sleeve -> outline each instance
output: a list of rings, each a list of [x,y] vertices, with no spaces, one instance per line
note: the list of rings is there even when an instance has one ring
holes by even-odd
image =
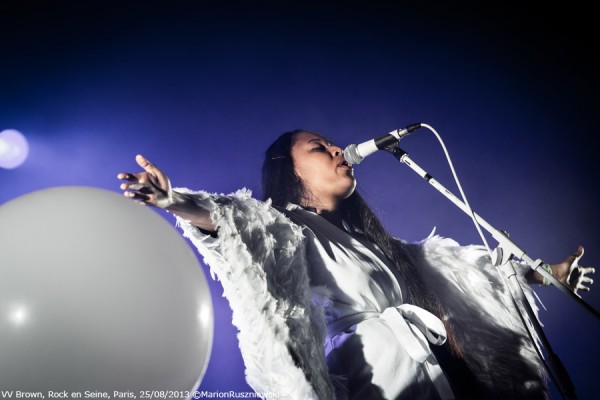
[[[403,244],[411,256],[414,265],[419,268],[427,284],[434,290],[445,310],[447,320],[451,324],[455,337],[463,349],[465,361],[483,384],[495,392],[505,390],[509,393],[520,393],[526,398],[545,392],[547,378],[543,362],[539,357],[535,348],[537,337],[530,338],[514,305],[507,283],[500,273],[491,263],[486,248],[478,245],[462,246],[453,240],[435,235],[415,244]],[[518,280],[537,315],[537,311],[530,286],[525,283],[522,265],[515,265]]]
[[[247,382],[259,395],[272,394],[284,399],[333,399],[333,389],[326,366],[323,348],[324,332],[317,327],[324,326],[322,311],[312,304],[310,293],[302,229],[266,202],[261,202],[253,198],[249,190],[244,189],[229,195],[219,195],[177,187],[177,192],[189,194],[197,205],[209,211],[212,222],[219,232],[215,237],[204,233],[184,219],[177,217],[177,224],[203,256],[211,271],[211,275],[220,281],[233,313],[232,322],[239,330],[238,339],[245,365]]]

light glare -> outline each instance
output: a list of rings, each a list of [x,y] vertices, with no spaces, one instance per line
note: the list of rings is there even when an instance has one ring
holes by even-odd
[[[27,157],[29,152],[29,146],[27,141],[23,134],[16,130],[12,129],[7,129],[0,132],[0,168],[13,169],[18,167],[23,164]]]
[[[28,321],[29,317],[29,312],[27,307],[21,304],[15,304],[10,310],[8,314],[8,320],[13,326],[18,327],[24,324]]]

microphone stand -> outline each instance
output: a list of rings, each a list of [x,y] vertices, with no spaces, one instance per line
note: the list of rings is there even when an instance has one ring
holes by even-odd
[[[544,359],[535,340],[533,341],[543,362],[556,384],[563,398],[576,399],[575,389],[568,373],[557,355],[553,351],[530,304],[526,298],[522,287],[517,279],[517,274],[511,260],[515,258],[522,260],[562,292],[568,296],[599,320],[600,320],[600,313],[584,301],[581,298],[544,269],[540,267],[545,263],[540,259],[534,260],[512,240],[508,236],[508,234],[495,228],[468,207],[463,201],[458,198],[412,160],[404,150],[397,143],[384,149],[389,152],[399,161],[405,164],[469,216],[474,216],[480,225],[492,235],[500,245],[492,252],[492,264],[500,269],[507,279],[509,290],[520,317],[529,333],[533,338],[532,328],[548,354],[548,364]]]

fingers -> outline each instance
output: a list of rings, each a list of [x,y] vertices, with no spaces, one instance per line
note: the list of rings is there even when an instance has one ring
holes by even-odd
[[[135,174],[122,172],[117,175],[117,178],[123,180],[120,186],[121,190],[125,191],[123,194],[127,197],[142,203],[162,208],[166,208],[172,204],[173,200],[173,196],[170,183],[168,178],[165,174],[142,155],[137,155],[135,159],[139,166],[143,168],[145,172],[140,172]]]
[[[139,166],[143,168],[146,172],[155,175],[161,172],[156,166],[149,162],[146,158],[141,155],[137,155],[135,159]],[[122,172],[117,175],[118,179],[130,181],[134,182],[139,180],[144,174],[135,174]]]
[[[126,196],[135,200],[148,200],[146,199],[138,198],[134,192],[141,191],[145,188],[144,184],[140,182],[139,176],[137,174],[125,173],[119,173],[116,178],[127,181],[120,184],[120,189],[127,192],[122,193]]]
[[[589,292],[593,283],[593,279],[592,279],[588,277],[580,277],[580,278],[576,284],[574,292],[576,293],[580,290],[587,292]]]
[[[119,173],[117,176],[118,179],[132,181],[137,181],[138,179],[137,175],[136,174],[124,173]]]
[[[152,173],[156,173],[158,169],[148,160],[143,156],[139,154],[137,155],[136,155],[135,159],[139,166],[143,168],[146,172]]]
[[[120,188],[121,190],[139,192],[143,194],[147,194],[151,193],[149,186],[151,183],[151,177],[149,171],[156,168],[146,159],[143,156],[139,155],[135,157],[137,162],[140,166],[143,166],[146,172],[138,173],[130,173],[122,172],[117,174],[117,178],[126,182],[121,183]],[[125,192],[124,194],[129,197]]]
[[[147,179],[146,174],[142,173],[135,174],[131,173],[122,172],[117,175],[118,179],[124,180],[132,182],[139,182],[143,184]],[[155,175],[159,170],[144,157],[141,155],[136,155],[136,162],[148,173]],[[133,186],[131,190],[137,190]],[[122,184],[121,188],[125,190]]]
[[[151,194],[154,192],[151,187],[149,183],[123,183],[120,185],[120,189],[126,191],[138,192],[142,194]]]
[[[576,251],[573,255],[574,257],[578,259],[582,257],[584,253],[584,249],[582,245],[579,245],[577,250]]]
[[[590,278],[585,276],[581,278],[579,284],[582,285],[585,283],[592,285],[594,281]],[[585,288],[588,290],[589,290],[589,288]]]
[[[123,190],[131,190],[136,191],[141,189],[145,186],[143,184],[139,183],[123,183],[120,185],[120,189]]]
[[[595,268],[591,267],[585,267],[577,266],[574,270],[575,275],[573,281],[574,279],[574,287],[573,291],[577,294],[578,291],[582,291],[589,292],[593,283],[593,279],[586,275],[595,273]]]
[[[157,167],[142,155],[138,154],[136,157],[136,162],[150,175],[156,178],[157,182],[156,182],[161,189],[165,190],[169,190],[169,181],[167,177],[162,170]]]
[[[579,270],[578,285],[581,284],[586,283],[590,285],[593,284],[593,279],[588,276],[589,273],[590,275],[595,273],[595,268],[591,267],[578,267]]]
[[[580,270],[583,275],[590,274],[594,274],[595,272],[595,268],[593,267],[579,267]]]
[[[122,172],[117,175],[118,179],[126,181],[120,184],[120,189],[124,191],[123,195],[135,201],[136,203],[145,205],[150,199],[151,190],[147,186],[147,178],[144,173],[140,174],[135,174]]]
[[[125,196],[134,200],[138,200],[142,202],[146,202],[150,200],[150,196],[147,195],[139,192],[125,192],[124,195]]]
[[[140,183],[122,183],[119,188],[124,191],[123,195],[135,201],[139,204],[143,204],[144,205],[151,200],[150,194],[152,194],[151,190]]]
[[[155,194],[155,190],[153,190],[152,184],[146,180],[142,179],[135,180],[131,179],[133,181],[121,183],[120,189],[124,191],[124,196],[136,200],[138,200],[145,203],[149,202],[153,203],[153,195]]]

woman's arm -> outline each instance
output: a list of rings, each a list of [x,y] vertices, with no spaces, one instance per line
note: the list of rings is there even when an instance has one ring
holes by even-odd
[[[169,179],[165,173],[141,155],[136,155],[136,161],[139,166],[143,168],[145,172],[133,173],[119,173],[117,178],[126,181],[121,184],[120,188],[125,191],[124,195],[137,201],[140,203],[164,209],[180,217],[189,221],[195,226],[210,233],[214,233],[216,230],[210,218],[209,211],[197,205],[189,195],[173,191]]]
[[[589,291],[590,289],[589,285],[593,284],[593,280],[586,275],[589,274],[593,274],[596,270],[591,267],[584,267],[579,265],[579,261],[584,253],[584,248],[580,245],[575,252],[567,257],[560,263],[550,265],[552,275],[557,279],[576,293],[578,290]],[[536,283],[543,284],[544,280],[542,275],[536,271],[530,270],[525,276],[529,284],[530,283]]]
[[[137,174],[121,173],[118,178],[126,181],[121,186],[127,196],[138,202],[166,209],[176,215],[178,227],[203,256],[203,262],[210,267],[211,275],[219,280],[232,310],[232,323],[239,329],[238,337],[245,363],[247,380],[257,393],[277,393],[284,399],[334,399],[334,390],[327,373],[323,347],[324,333],[316,327],[325,326],[323,311],[311,301],[302,229],[266,202],[261,202],[253,198],[250,191],[244,189],[229,195],[221,195],[179,188],[173,192],[166,175],[140,155],[135,159],[145,171]],[[220,234],[216,237],[205,234],[207,230],[215,231],[217,226]]]

